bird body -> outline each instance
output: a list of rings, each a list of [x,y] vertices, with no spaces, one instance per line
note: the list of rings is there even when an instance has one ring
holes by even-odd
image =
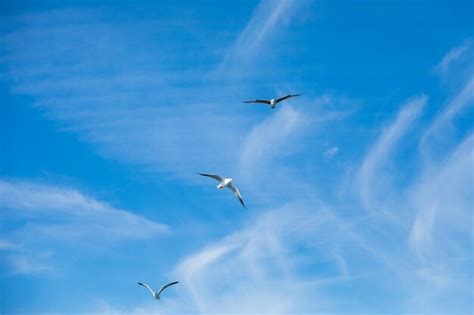
[[[224,178],[223,181],[220,182],[217,186],[218,189],[222,189],[226,187],[231,184],[232,180],[232,178]]]
[[[296,97],[301,95],[303,94],[289,94],[282,97],[275,99],[276,98],[270,99],[259,99],[244,101],[244,103],[259,103],[266,104],[270,105],[270,109],[274,109],[278,103],[282,101],[292,97]]]
[[[240,202],[245,209],[246,207],[244,203],[240,192],[237,187],[233,184],[232,179],[233,178],[225,178],[219,175],[210,174],[198,173],[199,175],[209,177],[214,179],[218,181],[219,183],[217,186],[218,189],[222,189],[226,187],[230,189],[234,194],[235,196]]]

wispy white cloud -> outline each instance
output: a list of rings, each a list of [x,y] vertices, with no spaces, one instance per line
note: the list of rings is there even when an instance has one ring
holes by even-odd
[[[217,70],[219,74],[232,72],[238,69],[246,68],[246,65],[260,56],[268,56],[271,51],[277,49],[274,45],[274,41],[277,35],[296,17],[298,12],[304,7],[307,1],[303,0],[299,1],[289,0],[261,0],[253,13],[251,18],[236,40],[231,46]],[[261,52],[265,50],[265,55]]]
[[[348,220],[339,218],[336,214],[337,210],[328,208],[315,200],[301,198],[298,202],[288,204],[279,208],[270,209],[252,219],[247,226],[185,258],[176,268],[176,277],[183,279],[183,287],[199,313],[223,312],[274,314],[321,313],[339,312],[349,306],[354,310],[362,306],[355,302],[341,302],[336,295],[328,294],[328,290],[345,290],[358,282],[371,281],[393,267],[383,253],[367,240],[360,227]],[[365,266],[359,266],[353,262],[360,259],[364,261]],[[370,264],[372,272],[366,272]],[[397,260],[388,254],[393,262]]]
[[[243,181],[245,186],[251,193],[252,200],[267,204],[276,204],[301,196],[305,190],[309,195],[317,192],[313,174],[308,171],[301,171],[301,165],[295,167],[287,161],[298,156],[302,153],[318,145],[314,140],[327,128],[331,127],[335,122],[344,120],[353,112],[354,102],[342,97],[331,95],[323,95],[315,98],[300,97],[291,103],[284,104],[275,110],[268,109],[268,115],[256,122],[251,129],[247,131],[246,136],[243,140],[241,152],[238,161],[238,171],[239,181]],[[307,162],[314,165],[314,158]],[[344,109],[339,109],[343,103]]]
[[[188,42],[190,47],[184,49],[182,42],[174,42],[168,34],[170,20],[165,23],[156,20],[140,21],[129,21],[118,26],[110,24],[102,18],[100,10],[96,12],[76,10],[66,10],[63,17],[59,11],[46,12],[30,17],[23,17],[16,30],[2,37],[1,61],[7,70],[4,74],[10,80],[12,92],[31,96],[35,105],[44,111],[47,116],[60,122],[63,129],[77,133],[83,141],[94,144],[94,148],[103,155],[139,165],[148,170],[161,172],[181,177],[190,176],[203,165],[214,165],[219,168],[234,164],[235,156],[228,139],[239,141],[239,136],[248,125],[249,119],[240,113],[238,107],[225,105],[219,100],[228,100],[232,91],[226,91],[216,94],[219,89],[202,86],[202,77],[208,71],[197,66],[170,69],[167,65],[175,63],[166,58],[179,58],[181,64],[187,64],[191,59],[185,51],[205,50],[206,44],[200,41]],[[145,42],[157,49],[136,49]],[[151,34],[146,32],[148,38],[143,38],[143,28],[156,30]],[[186,27],[185,23],[174,27]],[[194,45],[205,45],[200,48]],[[218,151],[222,154],[211,154]]]
[[[126,240],[136,240],[152,238],[166,233],[169,229],[166,225],[152,221],[128,211],[116,208],[106,203],[86,195],[75,189],[25,181],[0,180],[0,216],[4,219],[18,223],[15,228],[9,228],[4,231],[4,236],[8,239],[2,243],[6,249],[10,249],[6,262],[11,268],[11,273],[26,273],[51,272],[54,258],[54,247],[65,244],[81,244],[82,248],[92,248],[101,244]],[[45,257],[44,252],[45,248],[49,248],[52,252]],[[19,244],[13,248],[13,244]]]
[[[446,74],[453,65],[455,63],[467,57],[470,58],[470,52],[472,48],[472,40],[465,40],[462,44],[458,46],[453,48],[446,53],[438,65],[433,68],[442,75],[446,75]]]
[[[339,150],[340,149],[336,146],[332,146],[324,151],[324,156],[329,159],[333,158],[338,152]]]
[[[31,222],[37,221],[41,224],[33,224],[29,226],[30,232],[38,233],[35,237],[45,236],[67,238],[88,238],[100,235],[111,240],[129,238],[133,239],[148,238],[167,231],[168,227],[127,211],[115,208],[108,204],[87,196],[74,189],[28,182],[0,180],[0,208],[3,209],[2,216],[26,218]],[[47,222],[53,215],[55,220]]]
[[[474,76],[470,76],[463,84],[459,92],[454,97],[442,110],[435,118],[425,131],[421,139],[421,145],[422,153],[426,155],[431,154],[433,147],[440,147],[450,142],[450,140],[453,134],[453,126],[455,118],[461,115],[469,107],[474,107]]]
[[[64,129],[74,131],[105,155],[180,176],[212,165],[215,169],[235,171],[252,194],[261,190],[268,198],[254,198],[265,201],[245,226],[187,256],[176,266],[175,274],[182,282],[182,289],[161,304],[159,312],[271,312],[276,313],[327,312],[385,312],[389,307],[378,302],[381,292],[395,298],[392,307],[413,312],[413,304],[406,303],[413,295],[421,299],[415,310],[448,310],[451,302],[463,310],[472,275],[467,266],[472,260],[472,222],[469,218],[469,187],[473,186],[467,171],[472,170],[472,135],[461,144],[450,138],[458,150],[440,156],[441,164],[419,165],[405,185],[394,187],[390,175],[391,170],[406,170],[395,158],[408,132],[423,111],[427,98],[423,96],[407,102],[369,150],[356,176],[348,175],[359,185],[357,190],[365,207],[375,211],[367,215],[349,196],[341,196],[342,206],[333,201],[328,208],[324,195],[320,197],[310,174],[298,164],[294,167],[285,165],[285,157],[297,155],[309,134],[315,135],[319,124],[344,117],[344,113],[337,112],[318,115],[307,107],[281,107],[260,122],[261,117],[244,115],[237,106],[230,106],[226,101],[241,94],[233,89],[222,91],[214,86],[204,88],[199,80],[210,69],[166,69],[166,54],[160,54],[161,44],[141,50],[135,47],[153,40],[140,38],[142,24],[128,23],[118,28],[101,20],[100,15],[73,11],[63,16],[60,12],[46,13],[21,25],[18,30],[2,40],[1,62],[7,65],[13,91],[28,94],[52,118],[61,122]],[[167,231],[163,225],[103,202],[74,189],[36,183],[1,180],[0,185],[0,202],[3,216],[14,216],[29,222],[18,230],[7,232],[7,243],[28,243],[43,239],[73,242],[101,239],[111,241],[153,237]],[[301,4],[296,1],[262,1],[220,66],[228,69],[239,63],[258,59],[260,48],[273,43],[278,33],[300,12]],[[472,100],[472,80],[461,87],[462,93],[434,121],[433,130],[440,130]],[[156,305],[151,302],[135,308],[116,308],[104,304],[99,313],[123,314],[156,312]],[[19,271],[33,272],[30,253],[18,251],[8,259]],[[395,226],[380,217],[378,208],[395,210],[403,224]],[[461,49],[443,62],[447,68],[466,56],[466,50]],[[278,195],[280,200],[295,201],[280,208],[271,207],[268,200]],[[184,64],[196,63],[194,59],[180,55]],[[252,175],[258,175],[272,185],[252,180]],[[123,42],[122,31],[137,41]],[[156,33],[164,38],[160,24],[155,21]],[[40,269],[51,268],[47,255]],[[75,15],[73,26],[68,20],[70,14]],[[452,188],[441,189],[446,181]],[[190,45],[176,50],[184,53]],[[130,64],[120,64],[121,59],[129,60]],[[394,203],[387,195],[397,195]],[[321,157],[321,147],[317,147],[317,156]],[[451,233],[459,236],[454,242]],[[241,156],[236,148],[243,148]],[[419,133],[412,137],[418,141]]]
[[[13,249],[17,247],[18,246],[8,240],[4,240],[0,239],[0,250],[4,250]]]
[[[472,195],[474,164],[472,151],[474,138],[471,125],[462,126],[457,119],[468,113],[468,108],[472,108],[474,104],[474,76],[472,75],[474,51],[470,38],[451,50],[446,54],[435,68],[440,75],[442,80],[451,80],[456,93],[446,104],[427,126],[420,138],[420,153],[422,157],[422,167],[419,177],[409,189],[412,206],[415,212],[415,218],[410,231],[410,245],[421,260],[422,275],[426,279],[433,279],[434,283],[443,278],[454,276],[452,272],[458,267],[451,258],[461,258],[472,249],[469,244],[473,241],[472,228],[472,205],[474,201]],[[469,241],[455,244],[450,243],[450,239],[469,239]]]
[[[410,234],[410,244],[420,257],[432,257],[440,254],[447,257],[450,250],[458,250],[462,252],[452,253],[454,256],[463,255],[464,250],[469,250],[463,241],[454,246],[448,242],[456,235],[462,238],[472,239],[472,206],[474,202],[471,189],[474,185],[473,172],[474,158],[473,154],[474,140],[474,134],[470,134],[455,150],[452,154],[436,165],[427,165],[417,184],[411,188],[411,193],[416,215]]]
[[[294,154],[301,149],[301,137],[308,125],[308,120],[303,117],[299,111],[289,107],[285,107],[280,110],[252,128],[246,137],[243,144],[238,164],[238,173],[242,180],[246,189],[252,193],[252,199],[269,201],[274,200],[278,200],[275,195],[286,196],[291,195],[296,187],[295,185],[290,189],[285,189],[290,182],[298,186],[304,182],[302,178],[294,180],[297,176],[294,169],[283,165],[282,160]],[[272,178],[271,184],[267,179]]]
[[[415,275],[422,283],[418,286],[412,288],[413,292],[418,298],[410,303],[411,308],[433,312],[442,309],[451,310],[455,307],[462,309],[461,305],[467,305],[472,298],[467,292],[471,291],[473,276],[470,267],[473,263],[472,248],[474,242],[473,225],[472,219],[474,199],[472,194],[474,167],[473,147],[474,143],[474,134],[470,133],[460,143],[455,145],[453,151],[444,152],[440,153],[436,160],[424,160],[424,164],[417,180],[407,189],[413,216],[412,223],[409,230],[409,244],[413,252],[418,259],[415,269]],[[448,308],[443,301],[448,292],[457,296],[457,302]]]
[[[43,252],[30,255],[23,253],[12,254],[5,257],[5,261],[9,269],[9,275],[16,275],[20,274],[25,275],[48,274],[56,274],[57,272],[51,264],[50,260],[51,252]]]
[[[391,159],[399,142],[419,116],[427,101],[427,96],[421,96],[409,101],[402,105],[402,109],[393,123],[385,129],[380,137],[367,154],[358,172],[356,180],[357,190],[366,209],[371,209],[382,199],[387,197],[387,193],[393,189],[388,185],[390,181],[390,174],[385,171],[387,164]]]
[[[317,283],[297,277],[293,270],[297,261],[308,259],[298,255],[289,244],[295,242],[299,239],[306,236],[311,224],[313,228],[317,228],[325,219],[311,216],[302,221],[304,211],[289,207],[283,210],[271,211],[260,217],[250,226],[226,237],[194,254],[188,256],[179,264],[176,270],[177,276],[183,279],[183,285],[191,298],[198,312],[203,313],[221,312],[221,311],[241,313],[292,313],[313,310],[317,310],[310,299],[306,299],[309,291],[313,297],[319,295],[316,289]],[[318,300],[319,307],[324,308],[324,300]],[[338,277],[338,271],[334,270],[334,278]],[[294,212],[289,214],[290,209]]]
[[[255,170],[255,164],[259,166],[263,165],[279,155],[289,155],[291,150],[292,142],[290,137],[305,127],[306,122],[300,112],[290,107],[285,107],[259,124],[252,128],[245,141],[240,160],[242,169],[250,169]]]
[[[241,103],[243,91],[214,82],[208,82],[204,86],[202,80],[211,69],[197,66],[196,60],[186,55],[187,51],[206,51],[213,41],[187,41],[184,48],[168,34],[171,21],[141,20],[128,21],[117,25],[111,25],[101,15],[101,11],[66,10],[63,17],[59,11],[45,12],[37,15],[22,17],[18,27],[2,39],[3,49],[0,53],[1,60],[7,70],[4,74],[10,80],[12,92],[29,95],[34,104],[50,118],[59,122],[62,130],[73,132],[104,156],[140,166],[144,170],[191,180],[197,170],[212,168],[223,173],[233,173],[240,157],[236,149],[243,146],[248,132],[256,122],[256,115],[242,110],[249,107]],[[247,54],[272,40],[280,27],[286,25],[304,5],[299,1],[262,1],[231,51],[238,55],[240,50],[245,50]],[[189,67],[169,68],[169,64],[190,64]],[[330,97],[321,97],[316,103],[326,103]],[[145,44],[155,49],[135,49]],[[321,120],[330,115],[339,113],[323,113]],[[174,27],[187,29],[185,25],[173,25]],[[174,58],[180,62],[172,62],[166,58]],[[248,47],[249,42],[258,46]],[[171,52],[166,49],[178,47]]]
[[[417,120],[426,102],[426,97],[419,98],[405,104],[392,124],[381,135],[364,159],[356,178],[357,190],[365,207],[373,210],[372,215],[389,213],[392,220],[386,223],[382,220],[375,220],[392,234],[399,234],[407,239],[408,248],[399,248],[411,267],[400,269],[414,279],[407,289],[416,299],[406,299],[403,303],[405,309],[411,312],[452,312],[465,309],[469,304],[469,289],[472,285],[472,274],[467,270],[472,261],[472,245],[474,240],[472,232],[472,217],[473,155],[472,150],[474,137],[471,128],[453,123],[454,119],[462,114],[464,109],[472,103],[472,76],[468,76],[458,82],[459,93],[438,113],[426,124],[428,126],[420,131],[416,130],[410,134],[411,141],[420,145],[421,151],[409,151],[421,154],[404,159],[404,165],[400,164],[397,153],[405,149],[401,140]],[[404,181],[395,182],[391,172],[407,173],[405,169],[412,170]],[[427,154],[436,158],[426,159]]]

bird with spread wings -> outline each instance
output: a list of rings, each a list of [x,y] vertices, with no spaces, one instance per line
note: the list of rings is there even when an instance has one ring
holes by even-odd
[[[269,104],[272,109],[280,102],[287,99],[292,97],[296,97],[301,95],[303,94],[289,94],[287,95],[286,95],[276,99],[259,99],[244,101],[244,103],[256,103]]]

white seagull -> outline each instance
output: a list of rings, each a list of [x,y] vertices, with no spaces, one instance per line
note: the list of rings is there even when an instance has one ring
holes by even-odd
[[[160,294],[167,288],[171,286],[179,283],[180,282],[176,281],[167,284],[161,287],[159,291],[158,292],[154,292],[153,290],[148,284],[144,283],[138,282],[138,284],[147,288],[152,294],[153,298],[157,299],[158,301],[160,298]]]
[[[277,99],[274,98],[269,100],[259,99],[244,101],[244,103],[260,103],[267,104],[271,106],[271,109],[274,109],[277,104],[278,103],[282,101],[292,97],[296,97],[301,95],[303,94],[288,94],[288,95],[281,97]]]
[[[222,189],[226,187],[230,189],[238,199],[244,208],[246,208],[241,195],[240,192],[237,187],[235,187],[232,181],[232,178],[225,178],[221,176],[217,175],[209,174],[198,173],[199,175],[213,178],[219,182],[217,186],[218,189]]]

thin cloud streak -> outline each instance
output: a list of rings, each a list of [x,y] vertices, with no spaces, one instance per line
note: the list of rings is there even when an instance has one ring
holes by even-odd
[[[302,97],[281,105],[275,110],[264,108],[270,112],[264,119],[255,124],[247,133],[243,141],[241,153],[239,157],[237,171],[239,179],[250,192],[252,200],[264,205],[275,205],[299,197],[305,192],[309,194],[317,194],[318,189],[314,183],[313,175],[287,163],[288,160],[297,156],[306,150],[314,147],[314,139],[318,138],[319,134],[326,126],[330,127],[337,121],[341,121],[347,118],[354,110],[347,110],[348,105],[353,107],[353,102],[341,97],[325,95],[313,98]],[[326,110],[327,107],[341,107],[345,109]],[[307,163],[314,163],[313,159]]]
[[[386,164],[394,153],[397,145],[408,130],[420,115],[427,101],[427,96],[422,96],[409,101],[403,105],[396,119],[390,126],[385,129],[380,137],[367,154],[358,172],[356,180],[357,190],[361,198],[364,208],[371,210],[376,210],[374,208],[385,193],[382,191],[393,191],[388,185],[389,181],[389,174],[383,171]]]
[[[56,249],[64,245],[72,244],[79,245],[83,249],[96,247],[128,240],[142,240],[149,239],[165,234],[169,231],[169,227],[124,210],[115,208],[108,204],[86,195],[75,189],[26,181],[0,180],[0,218],[18,222],[18,227],[5,229],[4,234],[6,241],[2,241],[3,249],[9,253],[4,259],[9,268],[9,274],[16,274],[56,273],[55,262],[56,258]]]
[[[459,93],[449,102],[441,112],[428,127],[422,136],[420,144],[422,152],[426,155],[432,152],[432,147],[448,142],[449,143],[450,138],[453,128],[453,120],[469,107],[474,107],[474,76],[471,76],[463,86]]]
[[[95,235],[102,235],[107,239],[115,240],[128,238],[133,239],[149,238],[167,232],[169,228],[162,224],[151,221],[127,211],[115,208],[108,204],[87,196],[74,189],[53,186],[28,182],[0,180],[0,209],[3,209],[2,216],[26,219],[31,222],[38,222],[31,224],[28,234],[33,231],[40,232],[35,238],[60,236],[62,240],[69,238],[89,238]],[[48,223],[48,218],[53,217],[57,220],[61,218],[62,223]],[[8,210],[15,210],[14,212]]]
[[[453,65],[455,63],[467,57],[469,58],[469,54],[472,48],[472,40],[465,40],[461,45],[454,48],[447,52],[442,59],[438,65],[433,68],[442,75],[446,75],[447,73]]]
[[[259,178],[258,172],[265,168],[266,165],[281,156],[289,156],[296,149],[292,147],[293,140],[304,128],[308,121],[305,124],[305,119],[298,110],[293,109],[289,107],[285,107],[276,113],[252,128],[245,139],[241,155],[239,161],[239,169],[249,177]]]
[[[228,51],[217,70],[217,74],[221,75],[225,72],[233,72],[256,59],[261,55],[260,50],[266,50],[265,56],[268,56],[269,51],[275,50],[275,46],[272,46],[274,39],[278,33],[290,23],[300,9],[306,4],[305,0],[300,1],[290,0],[261,0],[257,7],[253,12],[252,17]]]
[[[40,274],[45,275],[57,274],[57,270],[52,266],[48,260],[51,254],[47,252],[45,253],[37,253],[33,255],[23,254],[12,254],[5,257],[5,261],[9,269],[9,275],[36,275]]]
[[[319,295],[314,289],[316,285],[299,277],[292,271],[298,259],[307,260],[303,257],[297,257],[289,258],[295,253],[291,250],[293,242],[300,242],[302,238],[307,237],[311,223],[316,227],[325,220],[314,215],[302,220],[306,211],[297,211],[289,212],[292,206],[285,209],[270,211],[259,217],[249,226],[185,258],[176,268],[175,274],[184,280],[183,284],[193,300],[198,312],[205,313],[222,311],[244,313],[292,313],[302,311],[317,310],[307,297],[309,290],[314,297]],[[318,303],[320,308],[324,307],[325,302],[322,298]],[[336,270],[334,277],[339,277]],[[220,290],[224,286],[228,290]]]
[[[348,309],[363,310],[364,306],[354,301],[341,301],[335,292],[346,290],[363,283],[371,283],[385,274],[391,274],[392,284],[405,281],[411,264],[403,264],[401,260],[380,248],[369,239],[375,235],[368,235],[364,225],[336,216],[337,209],[330,208],[315,200],[304,200],[301,196],[299,201],[277,208],[271,208],[249,220],[248,225],[188,256],[179,263],[175,270],[176,277],[183,279],[185,294],[189,296],[200,313],[209,313],[221,311],[243,313],[286,314],[332,312],[342,312]],[[365,264],[361,265],[354,262],[362,260]],[[384,283],[376,283],[386,289]],[[240,296],[239,300],[235,301],[235,296]]]
[[[34,105],[42,109],[47,117],[60,122],[63,130],[71,131],[78,134],[81,140],[92,144],[99,153],[127,163],[133,163],[148,171],[164,173],[172,176],[189,178],[203,165],[216,165],[220,170],[234,164],[235,158],[228,139],[239,139],[238,135],[247,127],[249,119],[238,112],[237,107],[221,106],[215,100],[228,98],[227,90],[216,96],[215,87],[202,87],[202,77],[207,70],[196,67],[173,69],[164,66],[170,64],[169,55],[185,63],[189,58],[185,52],[205,49],[193,45],[207,45],[200,42],[188,42],[188,49],[178,49],[172,53],[158,49],[151,51],[147,49],[137,54],[137,48],[129,49],[145,42],[154,47],[173,47],[177,45],[167,33],[169,25],[155,21],[130,21],[117,28],[102,20],[100,12],[69,10],[64,14],[76,16],[72,21],[61,16],[60,11],[46,12],[28,19],[28,23],[21,23],[17,30],[5,36],[2,41],[4,48],[0,54],[7,70],[5,74],[12,82],[12,92],[29,95],[34,99]],[[156,27],[154,34],[142,35],[145,28]],[[166,36],[166,46],[159,40]],[[208,152],[222,152],[217,156]],[[127,64],[121,63],[124,59],[128,60]],[[122,39],[127,35],[127,42]]]
[[[137,165],[143,170],[193,181],[195,171],[212,165],[219,172],[230,173],[235,171],[239,156],[235,151],[235,147],[240,147],[255,117],[244,114],[239,106],[228,106],[221,101],[237,93],[231,88],[216,88],[213,84],[202,86],[202,78],[209,69],[197,68],[170,69],[162,65],[169,63],[163,59],[171,55],[184,62],[189,60],[183,51],[205,48],[207,43],[190,41],[188,49],[179,49],[177,54],[169,54],[158,49],[152,53],[147,49],[138,54],[132,43],[123,41],[124,34],[129,35],[127,39],[136,37],[149,45],[168,46],[174,47],[173,37],[167,36],[167,25],[158,21],[129,21],[116,29],[101,19],[101,13],[77,10],[67,10],[65,19],[57,10],[23,18],[29,23],[20,23],[17,30],[7,35],[3,41],[5,48],[0,54],[7,69],[6,75],[12,80],[12,92],[31,96],[35,106],[41,108],[47,117],[59,122],[62,130],[76,133],[82,141],[92,144],[101,155]],[[280,25],[284,26],[303,5],[300,1],[262,1],[237,42],[236,51],[251,42],[267,43],[273,37]],[[142,38],[143,27],[156,27],[151,38]],[[125,59],[130,61],[126,64],[120,63]],[[193,45],[205,45],[200,48]]]
[[[429,257],[433,250],[446,245],[443,240],[443,235],[454,235],[458,233],[472,236],[470,217],[474,200],[472,194],[472,188],[474,184],[473,174],[474,157],[473,153],[474,143],[474,133],[472,133],[456,148],[454,152],[440,163],[427,168],[419,184],[412,189],[412,196],[417,213],[410,234],[410,244],[420,257]],[[443,230],[435,233],[439,224],[442,224]],[[437,246],[434,246],[434,239],[436,235],[442,237],[436,241]]]

